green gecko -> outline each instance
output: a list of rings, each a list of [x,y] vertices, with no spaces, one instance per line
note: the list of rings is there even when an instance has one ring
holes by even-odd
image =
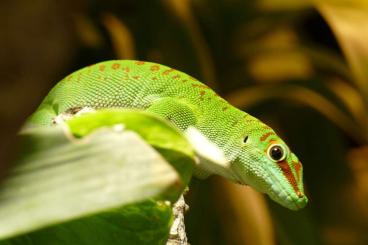
[[[42,126],[51,125],[56,116],[76,108],[85,107],[94,109],[119,107],[141,109],[168,119],[187,135],[188,139],[199,152],[199,161],[194,174],[201,179],[213,174],[217,174],[237,183],[248,185],[260,192],[268,194],[270,198],[282,205],[293,210],[301,209],[309,202],[304,192],[302,176],[302,165],[296,156],[271,128],[252,116],[232,106],[208,87],[187,74],[162,65],[149,62],[126,60],[111,60],[83,68],[69,75],[57,84],[50,92],[33,115],[28,119],[28,124]]]

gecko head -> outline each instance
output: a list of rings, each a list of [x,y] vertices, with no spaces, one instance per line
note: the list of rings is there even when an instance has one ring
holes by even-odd
[[[282,139],[278,137],[272,129],[260,122],[254,118],[257,122],[254,127],[249,128],[249,125],[242,130],[241,142],[238,142],[239,146],[236,159],[232,164],[233,173],[239,183],[249,185],[258,191],[266,194],[272,199],[283,206],[293,210],[297,210],[302,208],[307,204],[308,200],[304,193],[302,171],[302,165],[295,154],[291,152],[289,148]]]

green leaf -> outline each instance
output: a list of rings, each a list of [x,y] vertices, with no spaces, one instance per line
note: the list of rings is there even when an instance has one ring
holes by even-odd
[[[16,167],[10,172],[8,177],[0,186],[0,239],[10,238],[22,234],[27,234],[4,241],[3,244],[161,244],[166,241],[171,222],[171,203],[158,200],[175,201],[185,187],[190,178],[194,163],[192,150],[179,131],[162,120],[144,113],[117,111],[104,111],[83,115],[68,122],[71,129],[71,133],[65,125],[46,128],[36,128],[25,130],[22,134],[23,140],[22,157]],[[163,152],[166,159],[173,162],[176,168],[182,171],[181,175],[158,153],[147,142]],[[118,123],[119,127],[107,128],[114,122]],[[72,132],[83,138],[77,139],[72,136]],[[121,123],[125,125],[125,129],[121,131]],[[137,128],[137,133],[131,131]]]
[[[165,244],[168,237],[168,232],[171,226],[172,218],[172,210],[171,205],[151,200],[141,203],[128,205],[121,208],[97,214],[90,217],[74,220],[58,225],[53,226],[7,240],[0,243],[2,245],[15,245],[19,244],[24,245],[44,244],[51,245],[62,245],[69,244],[85,245],[136,244]]]
[[[195,163],[194,162],[194,149],[179,130],[172,125],[168,124],[165,120],[146,112],[134,110],[118,109],[103,109],[105,110],[100,110],[95,113],[90,113],[79,117],[75,117],[67,122],[68,125],[73,134],[77,137],[82,137],[103,126],[112,127],[119,125],[128,130],[131,130],[139,134],[143,139],[157,150],[176,169],[180,175],[181,179],[185,186],[189,183]],[[176,195],[173,199],[179,198]]]

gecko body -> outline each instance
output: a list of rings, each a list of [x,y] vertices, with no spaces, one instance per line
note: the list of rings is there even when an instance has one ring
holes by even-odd
[[[236,182],[249,185],[259,191],[267,194],[275,201],[288,208],[296,210],[306,206],[307,198],[304,193],[302,175],[302,165],[298,159],[272,129],[254,117],[232,106],[204,84],[184,73],[165,66],[149,62],[126,60],[113,60],[99,63],[79,70],[71,74],[58,83],[45,98],[37,110],[28,120],[28,125],[48,126],[52,124],[52,120],[58,115],[74,108],[83,107],[98,108],[133,108],[147,111],[169,120],[187,135],[194,135],[198,132],[217,149],[221,151],[222,160],[212,160],[210,155],[208,159],[202,159],[196,168],[195,174],[202,178],[215,174],[219,175]],[[200,140],[194,140],[193,145]]]

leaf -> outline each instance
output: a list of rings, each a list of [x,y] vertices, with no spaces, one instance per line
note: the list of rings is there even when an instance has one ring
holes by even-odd
[[[164,202],[159,202],[151,200],[141,203],[128,205],[121,208],[98,214],[84,218],[71,221],[43,229],[7,240],[0,243],[2,245],[14,245],[18,244],[27,245],[41,244],[50,245],[63,245],[68,244],[89,245],[132,244],[166,244],[168,234],[172,221],[172,209],[171,205]]]
[[[356,84],[365,95],[368,95],[368,47],[366,43],[368,39],[368,6],[365,1],[353,1],[343,4],[339,1],[329,1],[321,3],[319,2],[315,5],[330,26],[335,34],[340,45],[347,59],[354,76]]]
[[[366,131],[365,129],[368,122],[368,117],[364,101],[361,95],[357,89],[348,83],[345,82],[338,79],[334,79],[327,83],[327,87],[336,95],[349,111],[353,115],[355,119],[361,126],[362,130]]]
[[[174,0],[161,1],[171,14],[172,13],[180,22],[187,31],[190,38],[195,51],[197,55],[197,57],[200,67],[201,74],[203,79],[210,87],[215,88],[217,87],[215,70],[212,56],[211,51],[201,30],[198,24],[192,9],[191,6],[191,1],[187,0],[178,1]]]
[[[311,77],[313,74],[313,70],[309,61],[305,54],[295,51],[285,51],[279,50],[272,52],[259,54],[251,59],[249,65],[248,70],[251,76],[259,81],[266,82],[271,81],[284,81],[288,79],[302,79]]]
[[[78,35],[79,38],[82,44],[90,48],[97,48],[102,46],[103,42],[102,36],[98,29],[93,23],[93,22],[87,15],[81,14],[75,14],[73,15],[74,25],[76,30],[75,34]]]
[[[368,140],[362,133],[362,130],[356,122],[350,117],[331,102],[316,92],[310,89],[297,85],[289,86],[285,85],[283,86],[259,86],[238,91],[228,95],[226,98],[232,104],[238,107],[243,108],[251,106],[255,104],[260,103],[273,98],[282,98],[282,99],[295,101],[303,105],[313,108],[320,113],[333,122],[343,130],[351,137],[359,142],[364,142]]]
[[[61,126],[29,129],[22,133],[24,145],[23,156],[0,187],[0,239],[9,238],[27,232],[36,231],[7,241],[36,244],[108,244],[112,241],[121,243],[133,241],[148,242],[150,244],[164,241],[168,234],[171,220],[171,207],[168,202],[146,201],[138,205],[132,204],[153,198],[173,201],[178,197],[185,186],[179,175],[165,159],[148,145],[138,134],[127,130],[100,128],[112,121],[102,115],[119,118],[118,114],[126,114],[122,111],[105,111],[83,115],[71,121],[72,128],[85,132],[83,139],[74,139]],[[134,124],[133,128],[145,127],[140,132],[155,145],[162,148],[170,160],[177,161],[175,165],[185,172],[186,179],[190,178],[193,166],[192,153],[188,145],[177,130],[163,121],[151,116],[135,112],[127,112],[127,117],[119,116]],[[85,117],[94,119],[93,115],[100,119],[98,126],[94,121],[95,128],[87,133],[79,122],[88,123]],[[168,144],[165,140],[177,140]],[[131,232],[136,229],[142,229],[138,232]],[[179,150],[177,146],[184,147]],[[150,229],[144,230],[151,225]]]
[[[103,126],[110,127],[120,125],[126,129],[134,131],[140,135],[143,139],[161,153],[167,161],[173,165],[179,173],[183,184],[185,186],[189,183],[195,163],[194,162],[194,151],[192,147],[180,131],[162,119],[146,112],[134,110],[114,109],[107,109],[92,113],[86,114],[80,117],[76,117],[66,122],[76,137],[82,137]],[[178,198],[177,195],[174,199]]]
[[[286,0],[282,1],[274,0],[258,0],[257,3],[258,7],[262,10],[276,11],[295,10],[303,10],[303,9],[311,7],[311,0],[297,0],[299,1],[291,0]]]
[[[102,22],[110,35],[115,52],[118,59],[134,59],[136,55],[135,54],[135,47],[132,33],[126,25],[118,18],[111,14],[105,13],[102,18]]]
[[[228,181],[218,180],[216,187],[223,192],[221,195],[226,203],[227,204],[219,204],[224,212],[220,212],[222,216],[222,222],[226,224],[226,229],[229,237],[227,241],[231,241],[234,239],[233,232],[237,230],[243,230],[242,234],[237,235],[239,244],[273,244],[274,232],[272,225],[271,218],[265,198],[263,195],[250,188],[246,188],[243,186],[232,183]],[[236,220],[232,219],[237,216]],[[228,211],[224,210],[228,209]]]
[[[310,59],[305,52],[301,48],[296,33],[289,28],[284,27],[273,30],[251,42],[246,45],[241,44],[240,53],[241,53],[248,58],[247,71],[254,80],[265,82],[278,82],[290,79],[304,79],[310,77],[315,73]]]

